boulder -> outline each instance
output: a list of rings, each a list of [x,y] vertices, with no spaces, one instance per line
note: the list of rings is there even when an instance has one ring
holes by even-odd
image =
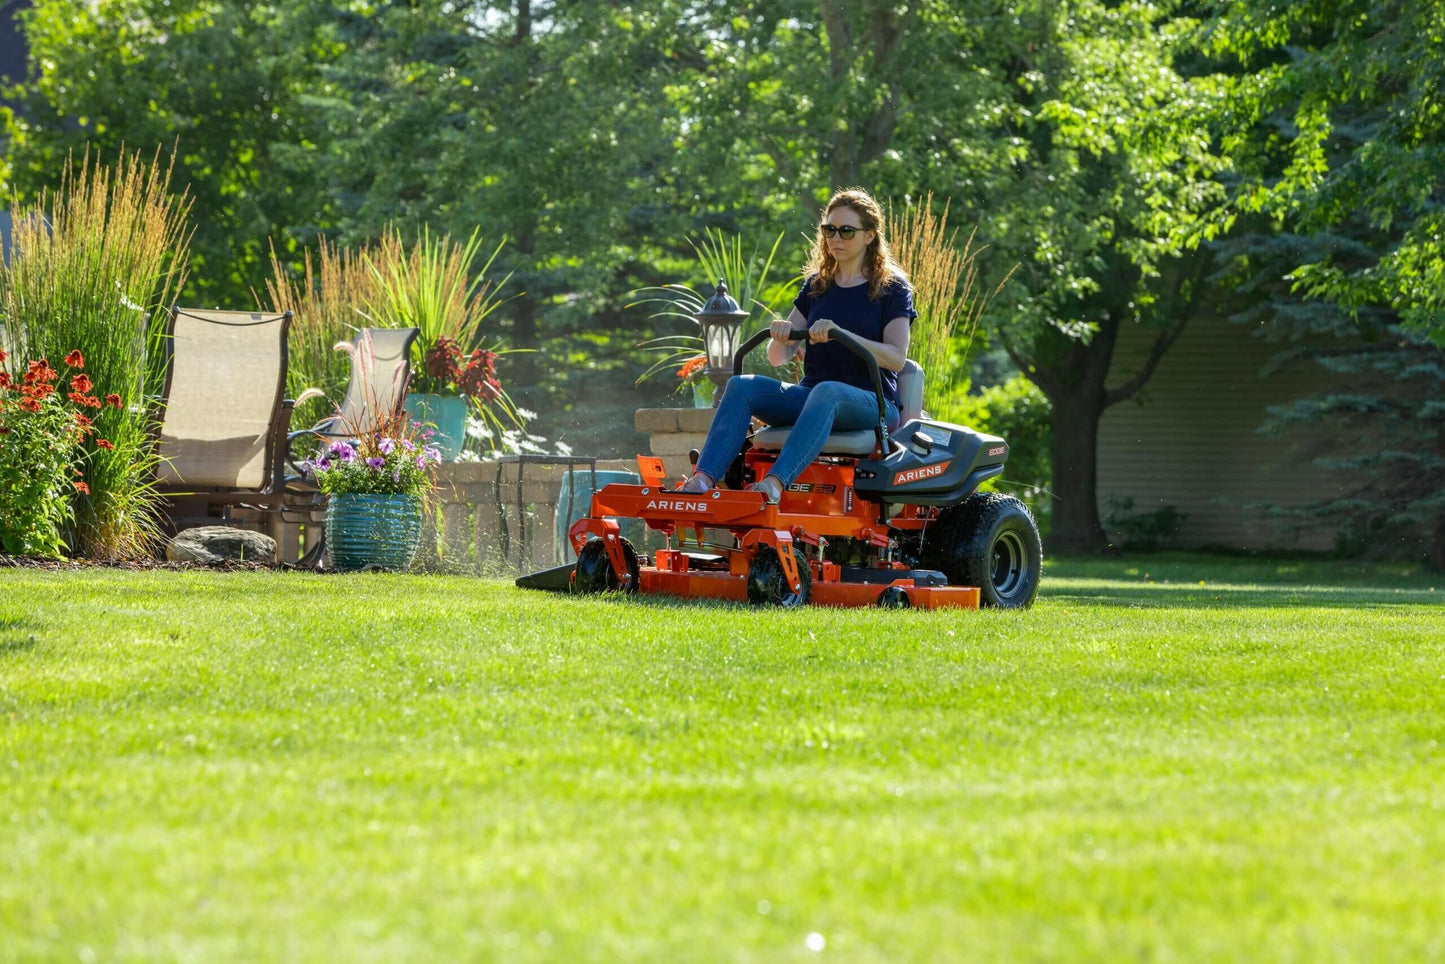
[[[277,548],[275,539],[262,533],[223,526],[206,526],[184,530],[171,539],[167,546],[167,558],[171,561],[210,564],[231,560],[275,566],[277,559]]]

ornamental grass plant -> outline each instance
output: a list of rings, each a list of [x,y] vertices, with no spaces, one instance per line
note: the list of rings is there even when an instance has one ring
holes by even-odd
[[[707,282],[702,292],[684,284],[674,283],[638,289],[635,294],[645,296],[627,305],[628,309],[642,305],[658,306],[648,319],[678,319],[696,327],[698,314],[713,295],[716,282],[721,279],[740,308],[751,313],[754,308],[762,309],[758,319],[770,319],[795,293],[798,277],[770,287],[767,283],[785,234],[780,233],[769,243],[764,235],[757,238],[749,251],[745,252],[741,235],[726,235],[720,230],[708,230],[700,241],[689,240],[696,262]],[[701,334],[668,334],[639,342],[637,347],[661,356],[638,377],[635,384],[640,384],[661,370],[683,368],[706,349]],[[744,321],[739,333],[739,343],[757,329],[758,323],[750,318]]]
[[[362,308],[373,298],[377,280],[363,252],[355,252],[321,239],[317,252],[304,251],[302,276],[294,279],[271,248],[272,277],[266,281],[266,296],[275,312],[291,311],[294,319],[288,338],[287,395],[298,400],[292,424],[312,425],[333,414],[349,386],[350,366],[347,356],[334,346],[351,339],[357,329],[367,323]],[[307,389],[318,389],[324,397],[301,400]]]
[[[883,229],[896,259],[908,275],[918,316],[912,326],[909,354],[925,371],[924,406],[934,417],[943,418],[948,414],[949,398],[957,393],[957,383],[966,377],[968,356],[982,313],[990,300],[1007,282],[1007,277],[992,291],[981,294],[974,291],[978,278],[978,260],[983,248],[975,245],[973,232],[959,246],[957,228],[949,231],[947,202],[940,213],[934,213],[932,193],[916,203],[908,202],[900,212],[890,206]]]
[[[109,166],[87,152],[78,164],[68,158],[58,186],[25,206],[15,199],[10,263],[0,267],[0,318],[12,349],[28,358],[59,358],[78,348],[84,355],[89,379],[127,400],[122,407],[106,407],[94,414],[94,428],[112,447],[86,449],[88,492],[74,492],[72,553],[103,560],[144,555],[158,532],[158,496],[153,483],[158,457],[145,398],[160,394],[163,374],[164,312],[184,283],[191,228],[186,225],[190,204],[185,192],[171,194],[171,167],[162,165],[159,151],[148,165],[137,155],[123,155]]]
[[[394,227],[386,231],[378,245],[359,254],[372,279],[361,308],[373,326],[391,328],[416,327],[420,332],[413,349],[411,393],[458,394],[468,399],[473,413],[496,432],[521,427],[523,419],[495,376],[494,365],[496,356],[511,353],[495,343],[483,345],[483,324],[505,301],[500,290],[512,276],[510,272],[498,283],[486,277],[507,239],[503,238],[478,267],[483,248],[479,229],[462,244],[445,235],[434,235],[424,226],[420,237],[408,246]]]

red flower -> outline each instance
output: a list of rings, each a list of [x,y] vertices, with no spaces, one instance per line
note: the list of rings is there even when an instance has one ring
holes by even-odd
[[[90,392],[93,387],[93,384],[87,375],[82,374],[73,377],[71,381],[71,387],[75,392],[84,393]],[[78,354],[78,351],[72,354]]]
[[[10,376],[6,371],[0,371],[0,389],[7,389],[12,387]],[[0,355],[4,355],[1,352]]]
[[[5,363],[8,359],[8,354],[2,350],[0,350],[0,364]]]
[[[74,417],[76,423],[79,427],[87,432],[94,432],[93,424],[91,419],[81,413],[77,412]]]
[[[41,404],[39,400],[34,398],[23,398],[19,404],[21,408],[27,411],[38,413],[41,409]]]
[[[109,451],[114,449],[114,444],[106,440],[97,438],[95,441],[97,447]]]
[[[74,349],[65,358],[64,364],[69,367],[77,369],[82,369],[84,365],[83,355],[79,349]]]
[[[74,484],[75,490],[81,494],[88,495],[90,494],[90,489],[87,483],[80,481],[76,481]]]
[[[119,394],[112,393],[106,395],[105,402],[111,406],[118,409],[122,407],[122,400]]]

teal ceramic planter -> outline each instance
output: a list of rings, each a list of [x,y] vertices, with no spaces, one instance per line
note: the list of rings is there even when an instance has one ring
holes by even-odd
[[[417,550],[421,537],[422,511],[420,498],[411,495],[346,493],[331,496],[327,507],[325,525],[328,552],[332,565],[339,570],[355,570],[370,566],[401,570],[409,569]]]
[[[436,434],[427,442],[441,450],[443,462],[455,462],[463,450],[468,403],[466,398],[459,396],[431,394],[409,394],[405,398],[404,407],[409,417],[426,427],[433,428]]]

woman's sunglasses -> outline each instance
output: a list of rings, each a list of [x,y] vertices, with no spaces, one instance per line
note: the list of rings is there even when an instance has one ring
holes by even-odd
[[[851,240],[860,229],[856,227],[847,225],[841,226],[837,226],[827,223],[820,225],[820,230],[823,236],[828,239],[832,239],[836,236],[841,236],[845,241]]]

